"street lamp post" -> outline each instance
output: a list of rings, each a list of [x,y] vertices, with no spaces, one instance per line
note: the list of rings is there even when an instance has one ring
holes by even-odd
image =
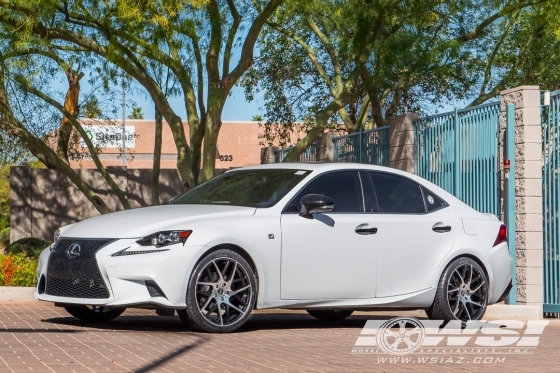
[[[125,136],[126,138],[125,119],[125,106],[126,102],[125,83],[124,75],[123,74],[122,89],[122,166],[126,168],[126,141]]]

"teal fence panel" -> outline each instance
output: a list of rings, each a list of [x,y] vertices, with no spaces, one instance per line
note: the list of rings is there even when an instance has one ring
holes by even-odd
[[[499,143],[500,103],[490,103],[482,105],[418,119],[413,122],[415,141],[415,173],[427,179],[451,193],[470,206],[482,212],[488,212],[500,216],[500,201],[501,193],[500,188]]]
[[[314,143],[306,149],[304,153],[301,154],[299,158],[296,162],[316,162],[315,153],[315,145]],[[275,159],[275,163],[281,163],[287,155],[293,148],[292,146],[287,148],[281,149],[274,151]]]
[[[542,106],[542,115],[541,122],[543,129],[543,220],[544,291],[543,311],[547,313],[560,313],[560,216],[559,212],[560,188],[560,91],[550,93],[550,106]]]
[[[334,162],[354,162],[363,163],[386,166],[389,166],[389,125],[375,129],[362,131],[343,136],[333,138],[334,152]]]

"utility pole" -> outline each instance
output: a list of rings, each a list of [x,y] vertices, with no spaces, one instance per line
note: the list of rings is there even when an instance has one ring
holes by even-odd
[[[126,103],[125,82],[124,72],[123,74],[122,83],[122,166],[126,168],[126,139],[125,118],[125,107]]]

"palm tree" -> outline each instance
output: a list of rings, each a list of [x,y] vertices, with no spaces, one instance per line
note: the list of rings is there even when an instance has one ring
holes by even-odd
[[[132,111],[132,112],[128,117],[128,119],[144,119],[144,116],[142,112],[142,108],[137,106],[133,106]]]

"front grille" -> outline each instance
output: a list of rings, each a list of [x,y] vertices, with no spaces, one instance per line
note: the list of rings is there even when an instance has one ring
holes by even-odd
[[[109,292],[99,270],[95,256],[98,251],[113,240],[89,239],[60,239],[54,247],[52,251],[48,262],[46,288],[46,294],[56,296],[80,298],[109,298]],[[78,251],[74,244],[80,245]]]

